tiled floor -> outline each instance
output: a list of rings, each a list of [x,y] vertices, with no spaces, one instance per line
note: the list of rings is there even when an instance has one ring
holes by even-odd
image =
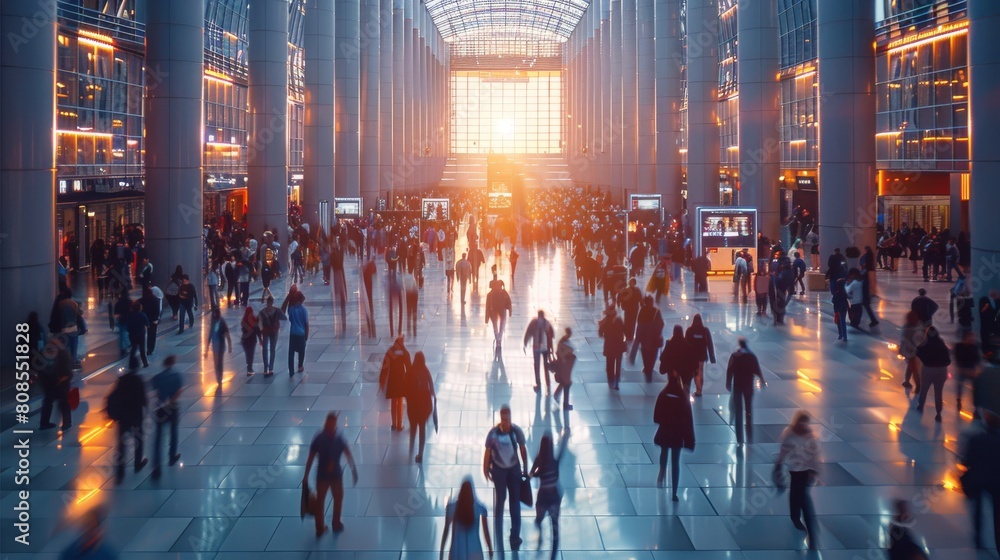
[[[646,385],[637,369],[626,367],[620,393],[607,390],[596,323],[603,305],[580,294],[567,252],[553,247],[522,251],[503,363],[492,362],[492,334],[483,322],[484,290],[472,295],[466,308],[445,297],[442,266],[432,257],[421,299],[419,335],[406,343],[412,352],[422,350],[435,377],[440,407],[440,431],[429,436],[423,466],[411,463],[405,435],[390,433],[387,402],[376,395],[380,358],[389,344],[386,312],[377,313],[380,339],[359,338],[356,296],[346,327],[335,320],[329,290],[319,282],[305,287],[312,324],[305,374],[290,379],[284,369],[287,341],[282,336],[274,378],[245,377],[241,348],[227,358],[225,385],[217,395],[211,365],[200,357],[203,328],[162,338],[147,378],[167,353],[177,354],[188,385],[182,397],[181,463],[153,482],[148,469],[115,487],[112,476],[114,433],[101,409],[118,367],[87,366],[97,374],[82,389],[84,401],[68,434],[36,433],[32,438],[31,547],[13,546],[4,530],[3,558],[53,558],[74,536],[56,523],[102,500],[109,504],[108,539],[127,558],[283,558],[436,559],[445,504],[465,475],[473,475],[480,501],[493,503],[481,471],[482,441],[503,403],[511,403],[514,422],[525,428],[532,456],[546,430],[570,441],[562,469],[562,559],[767,560],[806,557],[804,538],[788,521],[787,497],[770,487],[769,474],[781,430],[798,407],[808,408],[818,420],[826,466],[821,485],[812,490],[820,520],[822,559],[879,558],[892,498],[911,498],[917,515],[916,530],[937,559],[991,558],[970,548],[970,525],[963,496],[955,490],[954,447],[959,433],[969,422],[954,410],[953,381],[946,387],[948,408],[942,425],[912,412],[899,384],[902,366],[886,343],[897,337],[896,323],[920,283],[907,273],[881,276],[880,312],[889,316],[874,336],[853,334],[849,345],[837,344],[825,292],[791,303],[786,327],[777,329],[731,301],[729,279],[713,280],[710,301],[696,301],[677,284],[664,310],[668,330],[700,311],[714,335],[720,364],[707,367],[706,396],[694,401],[697,448],[684,456],[678,504],[655,486],[657,449],[653,444],[652,407],[663,380]],[[341,410],[341,424],[360,466],[359,485],[345,491],[345,533],[316,540],[310,520],[299,520],[299,494],[308,444],[329,410]],[[579,358],[571,397],[576,410],[565,414],[547,395],[532,392],[531,359],[516,347],[525,324],[542,307],[558,329],[571,325]],[[740,334],[761,357],[768,385],[755,399],[756,439],[738,456],[724,388],[724,365]],[[541,543],[526,508],[521,558],[547,558],[551,532],[546,522]],[[10,527],[15,497],[6,486],[0,492],[2,526]],[[946,286],[931,284],[932,293],[946,305]],[[238,323],[239,310],[224,310],[231,327]],[[0,445],[9,450],[13,433],[0,434]],[[357,289],[357,269],[348,271],[350,289]]]

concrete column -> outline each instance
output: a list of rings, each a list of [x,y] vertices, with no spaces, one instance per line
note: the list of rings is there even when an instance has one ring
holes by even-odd
[[[612,186],[612,154],[614,144],[612,114],[613,109],[612,102],[614,73],[612,51],[612,2],[617,0],[601,0],[601,61],[602,72],[600,84],[601,88],[601,114],[600,127],[598,133],[600,140],[600,170],[601,186],[606,187]]]
[[[687,0],[687,34],[688,117],[689,121],[688,140],[688,208],[692,217],[697,206],[715,206],[719,204],[719,189],[720,141],[717,112],[718,104],[718,54],[719,32],[718,0]]]
[[[623,139],[623,43],[622,0],[611,0],[611,35],[610,39],[611,59],[611,92],[610,105],[611,115],[610,119],[611,131],[609,138],[611,149],[610,157],[611,173],[610,185],[614,189],[622,189]]]
[[[393,156],[392,193],[396,192],[404,186],[404,176],[406,169],[407,148],[406,136],[407,132],[406,123],[405,83],[406,76],[405,39],[407,35],[406,24],[404,17],[404,6],[407,0],[393,0],[393,78],[392,82],[393,98]],[[392,208],[393,197],[387,194],[388,208]]]
[[[603,182],[603,161],[601,137],[601,131],[603,124],[603,92],[604,84],[603,73],[604,63],[602,19],[604,0],[595,0],[591,5],[591,26],[592,30],[591,47],[591,69],[589,86],[588,123],[587,138],[588,148],[587,159],[589,166],[586,180],[587,184],[597,186]]]
[[[971,235],[971,287],[977,299],[987,294],[989,289],[1000,287],[1000,226],[996,213],[1000,198],[996,185],[997,178],[1000,174],[1000,143],[995,134],[1000,128],[1000,110],[996,107],[997,92],[1000,85],[1000,45],[995,38],[1000,25],[1000,4],[980,0],[969,3],[970,28],[969,33],[970,105],[970,133],[971,158],[969,219]]]
[[[336,140],[335,169],[337,197],[360,197],[360,64],[360,0],[336,0],[336,61],[335,97],[336,117],[335,128]]]
[[[655,144],[656,120],[655,27],[654,0],[638,0],[637,7],[638,30],[637,35],[637,72],[638,76],[637,91],[637,162],[636,188],[639,193],[651,194],[656,192],[656,148]]]
[[[622,132],[622,186],[631,193],[636,193],[638,138],[637,105],[638,86],[637,63],[637,0],[622,0]]]
[[[683,55],[681,33],[681,0],[659,0],[654,5],[655,19],[654,26],[655,40],[656,170],[657,193],[661,194],[664,208],[675,215],[680,215],[683,206],[682,191],[682,160],[680,152],[683,131],[680,111],[683,104],[683,93],[681,83],[681,69],[683,65]]]
[[[738,44],[739,114],[740,182],[739,205],[758,209],[758,230],[773,239],[780,235],[780,191],[778,183],[781,159],[780,148],[780,84],[777,78],[780,58],[776,3],[756,0],[741,0],[738,4]]]
[[[366,206],[378,197],[379,187],[379,127],[380,31],[379,0],[362,0],[361,19],[361,34],[360,55],[361,59],[360,90],[361,125],[360,132],[360,168],[359,172],[360,192]]]
[[[414,155],[416,152],[415,133],[414,81],[416,77],[414,69],[415,59],[416,31],[414,25],[414,5],[417,0],[404,0],[405,31],[404,52],[404,93],[405,127],[405,142],[404,149],[406,161],[406,167],[404,183],[404,188],[408,189],[416,184],[416,168],[417,162]]]
[[[819,176],[819,231],[822,262],[837,248],[874,246],[877,212],[875,186],[875,123],[871,117],[875,112],[874,0],[858,0],[854,2],[819,2],[817,18],[819,83],[821,102],[819,106],[821,126],[819,132],[820,157]]]
[[[394,145],[393,68],[394,57],[393,53],[394,23],[393,0],[380,0],[380,38],[379,61],[380,78],[379,91],[380,117],[379,181],[379,197],[386,197],[392,186]],[[376,199],[365,200],[366,208],[376,209]]]
[[[249,59],[249,139],[248,162],[248,227],[258,238],[264,230],[277,229],[282,240],[286,243],[288,174],[287,169],[287,110],[288,8],[286,0],[251,0],[248,25]],[[153,123],[146,121],[147,132],[153,128]]]
[[[0,130],[0,185],[0,282],[5,292],[1,327],[5,344],[0,365],[11,368],[15,362],[16,325],[26,320],[31,311],[37,312],[42,323],[46,324],[56,290],[56,261],[58,241],[55,228],[56,194],[55,148],[56,2],[42,3],[6,1],[0,5],[0,27],[3,39],[0,43],[0,73],[4,78],[3,94],[0,99],[3,126]],[[189,190],[183,202],[194,207],[198,218],[201,214],[200,175],[194,181],[198,188],[197,199]],[[174,204],[169,215],[179,214],[178,207]],[[197,84],[200,88],[201,73],[199,68]],[[157,26],[157,33],[163,33],[163,26]],[[200,222],[193,227],[200,233]]]
[[[311,224],[314,231],[323,220],[319,213],[319,201],[328,200],[331,224],[335,193],[334,150],[334,130],[335,118],[334,95],[335,63],[335,7],[334,0],[311,0],[306,6],[304,37],[305,76],[304,155],[302,202],[303,219]]]
[[[415,14],[417,25],[416,57],[415,112],[416,144],[418,156],[420,163],[419,180],[420,188],[427,188],[427,155],[425,151],[427,144],[427,92],[429,64],[425,33],[425,12],[422,2],[418,2]]]

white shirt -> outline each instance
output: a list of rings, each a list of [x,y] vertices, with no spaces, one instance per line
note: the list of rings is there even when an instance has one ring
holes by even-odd
[[[852,305],[863,304],[863,286],[861,281],[857,280],[853,280],[846,285],[845,289],[849,300]]]

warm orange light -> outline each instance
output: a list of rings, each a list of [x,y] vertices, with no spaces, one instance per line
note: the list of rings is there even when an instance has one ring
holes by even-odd
[[[816,70],[813,68],[808,69],[796,74],[795,77],[796,80],[803,79],[810,77],[816,74]]]
[[[86,494],[75,501],[76,505],[80,505],[90,499],[98,493],[100,492],[100,488],[94,488],[86,493]]]
[[[892,42],[887,45],[889,53],[907,49],[915,48],[924,44],[958,35],[967,33],[969,24],[968,20],[939,26],[935,29],[908,36]]]
[[[207,79],[231,85],[233,84],[233,79],[229,76],[223,73],[210,69],[204,69],[204,77]]]
[[[109,45],[114,45],[114,39],[110,36],[95,32],[83,29],[79,29],[78,33],[81,37],[86,38],[89,40],[96,41]]]
[[[960,412],[960,416],[964,419],[971,421],[973,420],[974,416],[971,411],[968,411],[964,410]]]
[[[114,422],[109,420],[105,425],[96,427],[89,432],[85,436],[80,437],[79,441],[81,445],[85,445],[95,438],[103,432],[111,428]]]
[[[56,133],[60,135],[84,136],[101,137],[111,138],[114,135],[110,133],[105,133],[89,131],[69,131],[57,130]]]
[[[79,37],[77,41],[81,44],[85,44],[101,49],[112,51],[114,51],[114,47],[105,43],[98,41],[92,40],[85,37]]]

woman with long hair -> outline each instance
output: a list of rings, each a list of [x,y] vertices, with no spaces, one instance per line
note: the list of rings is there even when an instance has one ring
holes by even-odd
[[[704,379],[704,369],[706,361],[716,364],[716,359],[711,332],[705,327],[700,313],[693,315],[692,323],[685,333],[685,338],[691,351],[692,356],[695,361],[696,370],[694,375],[695,387],[694,396],[698,397],[702,395]]]
[[[653,420],[658,426],[653,443],[660,447],[659,468],[656,486],[663,488],[668,455],[671,455],[671,479],[672,501],[678,501],[677,491],[679,483],[680,455],[682,447],[694,451],[695,441],[693,415],[687,392],[682,385],[680,377],[671,370],[666,387],[661,392],[656,401]]]
[[[178,295],[180,286],[182,283],[184,272],[182,266],[179,264],[176,265],[174,273],[169,278],[165,290],[166,298],[172,310],[172,320],[177,320],[180,303],[180,299]]]
[[[467,476],[462,483],[457,500],[449,502],[446,507],[446,519],[441,542],[440,559],[444,559],[446,545],[450,529],[452,540],[448,556],[448,560],[484,560],[482,545],[477,533],[476,520],[479,517],[490,558],[494,555],[488,527],[486,507],[476,499],[471,478]]]
[[[262,340],[261,330],[259,327],[259,322],[252,307],[247,305],[241,321],[241,345],[244,351],[246,360],[247,370],[247,377],[254,375],[253,366],[253,362],[257,343]]]
[[[557,403],[560,401],[560,393],[562,393],[563,405],[563,410],[572,410],[573,408],[569,401],[569,389],[572,384],[572,370],[576,360],[575,349],[569,340],[572,335],[572,329],[566,326],[565,333],[560,339],[557,345],[556,352],[556,359],[553,365],[556,371],[555,376],[557,387],[554,393],[554,397]]]
[[[672,336],[666,343],[660,358],[660,374],[678,375],[683,386],[685,393],[689,393],[694,374],[695,366],[691,351],[684,335],[684,331],[682,325],[675,325]]]
[[[412,365],[407,373],[406,382],[406,406],[410,429],[409,448],[412,455],[416,435],[419,430],[419,445],[417,454],[414,459],[416,463],[421,463],[426,439],[426,424],[434,409],[434,401],[435,395],[433,379],[426,365],[425,354],[421,351],[417,351],[414,356]]]
[[[818,440],[810,425],[810,416],[805,410],[799,410],[794,415],[791,422],[781,435],[780,439],[781,447],[776,461],[778,465],[786,464],[790,475],[789,495],[790,515],[793,523],[796,528],[807,533],[808,548],[815,550],[817,546],[817,527],[812,499],[808,491],[809,484],[815,483],[819,473],[821,458]]]
[[[566,443],[565,437],[561,442],[558,453],[555,452],[551,433],[547,432],[542,436],[537,455],[528,476],[539,478],[540,482],[537,498],[535,503],[536,511],[535,525],[541,531],[542,522],[546,514],[551,518],[553,534],[552,559],[556,558],[558,554],[559,534],[559,517],[562,495],[562,490],[559,484],[559,463],[565,451]]]

